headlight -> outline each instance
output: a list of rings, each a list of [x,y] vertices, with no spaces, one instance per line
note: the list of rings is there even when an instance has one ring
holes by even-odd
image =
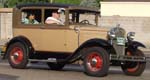
[[[123,28],[119,27],[115,27],[109,30],[111,31],[108,32],[108,36],[111,40],[112,39],[119,37],[124,37],[125,35],[125,30]]]
[[[134,40],[135,36],[135,32],[128,32],[127,37],[128,40]]]
[[[111,39],[116,37],[115,33],[114,33],[110,31],[108,33],[109,38],[111,38]]]

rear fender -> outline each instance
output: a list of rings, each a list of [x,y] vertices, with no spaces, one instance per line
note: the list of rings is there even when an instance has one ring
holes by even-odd
[[[24,44],[29,54],[32,53],[34,50],[34,48],[33,48],[31,43],[26,37],[22,36],[18,36],[13,38],[6,44],[6,50],[4,55],[3,58],[4,60],[6,58],[8,54],[7,51],[10,45],[16,42],[20,42],[20,43]],[[30,56],[31,55],[29,55],[29,56]]]

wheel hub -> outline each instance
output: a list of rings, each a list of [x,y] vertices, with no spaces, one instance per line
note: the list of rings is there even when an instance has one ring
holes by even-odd
[[[100,53],[91,53],[88,57],[88,67],[93,71],[97,71],[101,69],[103,64],[103,61],[100,55],[98,54]]]
[[[94,66],[96,66],[97,62],[97,59],[95,58],[94,57],[91,61],[91,65]]]
[[[18,58],[19,54],[20,53],[15,52],[14,55],[11,56],[14,57],[16,60]]]
[[[12,49],[11,53],[11,57],[10,55],[12,61],[14,64],[18,64],[22,62],[23,58],[23,52],[21,48],[17,47],[13,48],[15,49]]]

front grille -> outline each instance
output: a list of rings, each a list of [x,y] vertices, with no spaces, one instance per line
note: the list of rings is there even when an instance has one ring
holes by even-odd
[[[113,27],[113,30],[116,36],[113,40],[113,46],[118,56],[119,55],[124,55],[125,51],[125,33],[126,33],[124,29],[119,27],[115,27],[114,29]],[[120,37],[120,40],[123,40],[119,42],[118,40]],[[120,44],[120,42],[121,42],[121,43]]]

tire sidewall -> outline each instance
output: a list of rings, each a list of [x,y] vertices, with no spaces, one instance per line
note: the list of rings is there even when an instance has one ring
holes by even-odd
[[[8,49],[7,51],[8,57],[8,61],[12,68],[20,68],[21,69],[26,68],[27,62],[28,64],[28,59],[27,54],[28,52],[24,44],[20,43],[21,42],[18,42],[11,44]],[[18,64],[16,64],[12,61],[11,56],[11,49],[12,51],[14,47],[19,47],[23,52],[23,60]]]

